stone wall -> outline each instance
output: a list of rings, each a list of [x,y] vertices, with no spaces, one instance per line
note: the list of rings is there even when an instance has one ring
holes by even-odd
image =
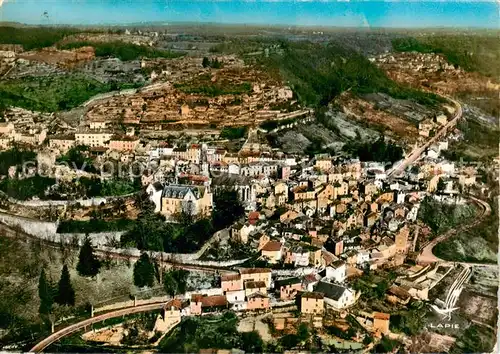
[[[58,223],[26,218],[4,212],[0,212],[0,221],[8,226],[18,229],[29,235],[48,241],[57,243],[82,245],[86,235],[82,233],[69,233],[63,234],[57,233]],[[167,262],[173,262],[196,266],[215,267],[228,267],[243,263],[247,259],[238,260],[224,261],[220,262],[216,261],[203,261],[197,260],[208,246],[204,245],[198,252],[187,254],[159,252],[150,252],[152,257]],[[140,257],[141,251],[135,248],[113,248],[108,245],[119,242],[123,231],[113,232],[90,233],[89,236],[97,250],[106,253],[111,253],[127,257],[136,258]],[[222,231],[215,233],[207,243],[213,242],[217,240],[221,237]]]
[[[85,207],[97,206],[97,205],[109,203],[112,201],[133,196],[136,193],[130,193],[130,194],[119,196],[96,197],[87,199],[65,200],[29,200],[25,201],[8,198],[8,202],[15,204],[28,207],[40,207],[61,206],[74,205],[79,204]]]

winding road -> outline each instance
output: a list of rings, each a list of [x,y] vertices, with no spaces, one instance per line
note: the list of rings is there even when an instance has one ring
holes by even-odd
[[[454,127],[462,116],[463,112],[461,104],[457,101],[450,97],[446,96],[442,96],[450,101],[455,104],[456,109],[455,116],[440,130],[431,138],[424,144],[416,148],[410,153],[409,153],[405,159],[396,166],[392,168],[387,171],[387,175],[389,178],[398,176],[401,173],[410,165],[420,158],[420,157],[425,151],[429,147],[441,138],[448,132],[450,128]]]
[[[144,305],[130,308],[126,308],[99,315],[68,326],[52,334],[41,341],[31,348],[30,352],[36,353],[41,352],[49,346],[64,337],[93,324],[104,321],[104,320],[114,318],[132,314],[152,311],[161,309],[165,302],[157,303]]]
[[[458,228],[450,230],[439,236],[426,245],[417,258],[417,263],[424,265],[437,262],[448,262],[444,260],[437,257],[433,254],[433,249],[437,244],[446,240],[451,237],[456,235],[459,233],[476,226],[481,223],[483,219],[491,213],[491,208],[489,204],[484,201],[474,197],[470,197],[471,200],[478,205],[482,209],[482,213],[471,223],[463,225]],[[498,267],[495,263],[493,266]]]
[[[174,261],[167,258],[155,258],[163,265],[169,265],[187,270],[198,271],[221,274],[226,273],[232,273],[235,271],[228,267],[216,266],[191,264],[187,262],[183,263]],[[50,241],[33,235],[28,234],[22,231],[13,229],[12,227],[0,222],[0,227],[1,235],[12,239],[31,240],[35,240],[47,247],[57,249],[59,250],[61,246],[59,243]],[[138,260],[141,256],[116,252],[109,250],[105,250],[96,248],[94,251],[98,257],[119,260]],[[69,244],[69,243],[65,245],[77,250],[81,247]]]

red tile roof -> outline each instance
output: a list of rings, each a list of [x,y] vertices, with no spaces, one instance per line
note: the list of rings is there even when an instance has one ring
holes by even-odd
[[[386,313],[376,312],[375,312],[373,316],[375,320],[376,319],[384,320],[388,320],[390,319],[390,315]]]
[[[225,295],[204,296],[200,294],[193,294],[191,297],[191,301],[194,302],[201,302],[201,306],[204,307],[226,306],[228,303]]]
[[[302,297],[307,298],[322,299],[324,298],[324,294],[323,293],[315,292],[304,292],[303,294],[302,292]]]
[[[245,288],[249,289],[253,289],[266,288],[266,285],[264,281],[247,281],[245,284]]]
[[[262,251],[276,252],[281,250],[282,244],[278,241],[268,241],[262,249]]]
[[[271,273],[271,269],[267,268],[242,268],[244,269],[240,269],[240,274],[248,274],[265,273]]]
[[[164,309],[166,310],[170,310],[171,307],[175,307],[177,309],[182,309],[182,301],[179,299],[173,299],[169,301],[164,305]]]
[[[202,307],[207,307],[226,306],[228,303],[225,295],[215,295],[213,296],[207,296],[202,298]]]
[[[236,274],[230,274],[222,275],[221,277],[221,281],[231,281],[240,280],[242,275],[234,273]]]

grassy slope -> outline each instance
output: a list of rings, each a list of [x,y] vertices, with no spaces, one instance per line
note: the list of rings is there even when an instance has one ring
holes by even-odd
[[[470,119],[466,120],[463,120],[458,123],[458,127],[463,134],[463,140],[451,143],[449,150],[444,152],[444,156],[449,159],[455,161],[486,161],[498,156],[498,146],[500,139],[500,130],[494,127],[485,125],[475,120]]]
[[[78,253],[70,251],[63,251],[44,247],[35,242],[30,245],[0,236],[0,296],[2,300],[0,304],[0,330],[7,330],[0,338],[0,345],[11,343],[15,341],[29,339],[32,335],[36,337],[48,329],[42,322],[38,314],[39,299],[38,294],[38,277],[43,266],[49,278],[56,284],[59,278],[63,262],[69,265],[72,283],[76,293],[76,306],[82,306],[89,302],[97,303],[106,299],[120,295],[127,297],[133,287],[132,280],[132,269],[125,264],[115,264],[108,269],[107,267],[102,268],[98,281],[77,276],[75,269],[78,257]]]
[[[0,26],[0,44],[18,44],[23,46],[24,50],[29,50],[42,48],[51,46],[53,45],[68,35],[72,35],[80,32],[79,30],[70,28],[31,27],[18,27]]]
[[[434,249],[435,255],[446,260],[453,261],[475,262],[496,263],[497,259],[498,239],[498,212],[495,204],[491,214],[482,223],[443,242],[438,244]]]
[[[111,84],[105,84],[79,74],[69,74],[64,76],[38,77],[28,77],[21,79],[0,81],[0,95],[7,106],[16,106],[35,111],[50,112],[54,112],[62,110],[67,110],[78,106],[96,94],[108,92],[115,89],[132,87],[132,85],[124,85],[120,86]]]

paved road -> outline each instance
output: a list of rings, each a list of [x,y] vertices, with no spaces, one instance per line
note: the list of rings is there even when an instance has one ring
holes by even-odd
[[[435,136],[429,139],[425,144],[414,149],[399,165],[394,168],[392,168],[387,172],[387,176],[390,177],[396,176],[403,172],[406,168],[417,160],[425,151],[429,147],[445,135],[451,128],[455,126],[458,121],[462,116],[462,112],[463,113],[461,104],[457,101],[447,96],[442,96],[445,98],[454,103],[456,107],[455,115],[442,129],[437,132]]]
[[[478,225],[485,217],[491,213],[491,208],[489,204],[475,197],[471,197],[472,201],[479,205],[482,208],[482,212],[480,216],[476,217],[475,221],[466,225],[464,225],[456,229],[449,230],[449,231],[437,237],[424,247],[424,248],[417,258],[417,264],[427,264],[437,262],[446,262],[446,261],[437,257],[433,253],[433,248],[439,243],[444,241],[453,236],[470,228]],[[470,264],[465,262],[454,262],[457,263]],[[498,265],[494,265],[495,267]]]
[[[64,328],[52,334],[46,338],[35,345],[30,351],[31,352],[37,353],[42,351],[52,344],[64,337],[79,330],[98,322],[108,319],[137,313],[146,312],[162,309],[164,302],[160,302],[162,303],[157,303],[139,306],[131,308],[122,309],[104,314],[93,317],[82,321]]]

